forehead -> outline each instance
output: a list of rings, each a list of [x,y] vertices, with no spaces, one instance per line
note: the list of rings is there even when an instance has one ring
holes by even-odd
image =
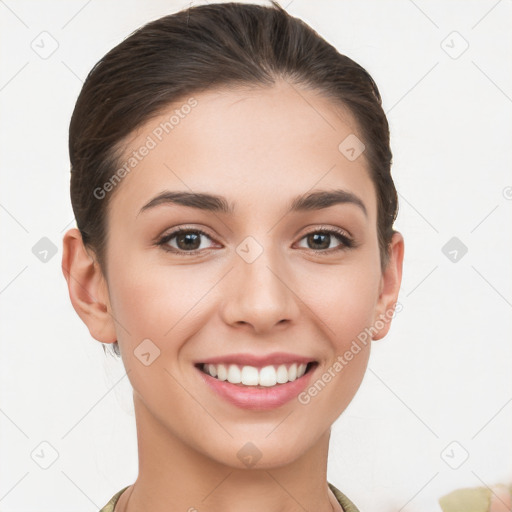
[[[226,195],[240,209],[294,197],[312,189],[345,189],[363,198],[370,218],[375,220],[376,210],[375,190],[368,171],[364,152],[356,159],[349,159],[343,151],[347,141],[361,139],[356,121],[350,111],[317,93],[280,80],[274,87],[259,87],[213,90],[191,95],[171,105],[164,111],[141,126],[124,142],[123,154],[118,165],[126,169],[108,208],[112,214],[121,209],[118,214],[133,218],[148,200],[164,190],[195,191]]]

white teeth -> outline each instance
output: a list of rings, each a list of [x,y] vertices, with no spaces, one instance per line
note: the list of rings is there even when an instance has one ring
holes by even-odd
[[[231,383],[236,384],[241,383],[241,372],[237,365],[230,365],[227,374],[227,380]]]
[[[223,381],[227,380],[227,371],[225,366],[223,365],[213,365],[211,364],[207,366],[211,367],[210,368],[210,372],[209,370],[210,375],[214,377],[216,376],[219,380]],[[217,375],[214,374],[217,373]],[[213,372],[212,370],[213,367]]]
[[[288,371],[285,365],[280,365],[277,370],[276,375],[277,384],[278,383],[284,383],[288,382]]]
[[[300,364],[294,363],[288,367],[283,364],[277,367],[273,366],[267,366],[260,369],[248,365],[241,367],[234,364],[227,365],[221,364],[203,364],[203,370],[210,375],[222,381],[227,381],[233,384],[242,384],[248,386],[261,386],[270,387],[296,380],[304,375],[307,365],[304,363]]]
[[[208,367],[208,372],[209,372],[211,376],[215,377],[217,376],[217,372],[215,366],[216,365],[209,364]]]
[[[243,366],[241,373],[241,383],[245,385],[250,385],[255,386],[259,384],[259,373],[257,368],[249,366]]]
[[[294,364],[290,367],[288,374],[289,372],[289,380],[294,381],[297,377],[297,366],[298,365]]]
[[[268,366],[261,369],[259,373],[258,383],[259,385],[268,387],[276,385],[277,381],[276,369],[272,366]]]

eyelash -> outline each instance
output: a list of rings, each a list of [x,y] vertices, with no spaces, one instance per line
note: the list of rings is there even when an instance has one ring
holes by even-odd
[[[337,247],[325,250],[321,250],[309,249],[320,255],[329,255],[333,253],[346,250],[357,247],[355,241],[347,236],[345,232],[339,229],[333,228],[318,228],[316,229],[304,234],[300,240],[312,234],[327,234],[334,235],[341,243],[341,245]],[[159,239],[156,245],[161,246],[163,250],[181,256],[194,256],[205,250],[203,249],[199,249],[188,251],[178,250],[174,248],[170,248],[167,243],[178,235],[184,233],[198,233],[207,237],[212,240],[213,240],[211,236],[203,230],[196,228],[185,228],[181,227],[165,235]]]

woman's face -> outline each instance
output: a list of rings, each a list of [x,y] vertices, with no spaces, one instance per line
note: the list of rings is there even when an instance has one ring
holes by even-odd
[[[315,94],[281,82],[275,88],[215,91],[193,95],[194,100],[173,106],[143,126],[130,139],[121,162],[129,170],[115,186],[108,211],[107,273],[108,307],[139,412],[165,428],[166,432],[209,458],[231,466],[244,467],[244,454],[258,453],[260,468],[290,462],[318,443],[352,399],[363,378],[369,355],[371,331],[376,339],[386,334],[400,282],[401,253],[391,264],[388,278],[381,271],[377,232],[376,194],[357,137],[357,128],[351,115]],[[223,382],[232,399],[217,392],[197,364],[212,359],[243,363],[240,354],[260,357],[279,353],[317,363],[300,381],[255,389]],[[221,200],[183,198],[182,203],[158,198],[163,193],[212,194]],[[317,202],[306,199],[312,193],[342,191],[336,199]],[[274,393],[275,402],[260,397]],[[285,360],[275,360],[277,372]],[[244,392],[255,392],[252,398],[239,395]],[[278,386],[292,389],[284,395]],[[179,228],[188,232],[171,236]],[[232,211],[218,207],[225,202]]]

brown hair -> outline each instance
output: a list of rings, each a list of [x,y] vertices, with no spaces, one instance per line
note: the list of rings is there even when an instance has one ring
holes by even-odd
[[[144,25],[107,53],[88,74],[76,103],[69,126],[69,149],[71,165],[71,200],[76,222],[85,246],[92,249],[102,270],[106,276],[107,208],[115,190],[99,200],[94,192],[108,181],[118,169],[123,141],[137,128],[150,119],[162,113],[169,105],[189,95],[216,87],[265,85],[271,86],[281,77],[293,84],[315,90],[338,105],[346,106],[356,119],[365,148],[364,154],[377,195],[377,228],[382,270],[386,267],[389,259],[388,250],[398,209],[397,193],[390,172],[392,156],[389,144],[389,128],[377,86],[367,71],[348,57],[341,54],[303,21],[288,14],[275,0],[271,0],[271,6],[232,2],[194,6]]]

